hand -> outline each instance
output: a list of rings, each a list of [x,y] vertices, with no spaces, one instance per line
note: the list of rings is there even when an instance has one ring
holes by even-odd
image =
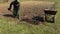
[[[10,10],[10,8],[7,9]]]

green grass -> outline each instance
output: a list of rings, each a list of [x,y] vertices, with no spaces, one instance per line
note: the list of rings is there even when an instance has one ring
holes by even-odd
[[[8,19],[3,20],[5,19],[1,19],[0,22],[0,34],[55,34],[55,30],[53,24],[47,23],[49,24],[42,25],[44,24],[38,25],[33,25],[22,22],[19,23],[15,22],[11,21],[13,22],[6,20]],[[51,25],[51,26],[50,27],[50,25]]]
[[[56,23],[48,23],[37,25],[33,25],[32,23],[32,25],[24,22],[20,22],[19,24],[18,20],[14,22],[15,21],[9,21],[9,20],[5,18],[1,18],[0,21],[0,34],[60,34],[60,0],[42,0],[45,1],[49,1],[58,2],[56,9],[58,10],[58,12],[56,16]],[[25,0],[21,0],[23,1]]]

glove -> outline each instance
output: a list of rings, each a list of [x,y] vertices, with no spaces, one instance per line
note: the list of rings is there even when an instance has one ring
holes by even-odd
[[[10,10],[10,8],[7,9]]]

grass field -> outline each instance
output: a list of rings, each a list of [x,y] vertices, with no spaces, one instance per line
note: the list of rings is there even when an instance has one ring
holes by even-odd
[[[14,21],[15,20],[10,20],[6,18],[0,18],[0,34],[60,34],[60,0],[43,0],[44,1],[50,1],[57,2],[57,4],[56,8],[58,11],[58,13],[56,15],[56,19],[55,23],[47,23],[47,22],[43,24],[37,25],[30,24],[25,22],[19,22],[18,19]],[[26,0],[22,0],[20,1],[24,1]],[[42,0],[41,0],[41,1],[42,1]]]

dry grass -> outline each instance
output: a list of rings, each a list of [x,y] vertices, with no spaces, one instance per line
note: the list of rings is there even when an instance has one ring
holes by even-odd
[[[56,20],[57,19],[56,21],[58,22],[54,23],[48,23],[37,25],[27,24],[29,23],[24,22],[18,23],[18,21],[16,19],[12,20],[10,20],[12,19],[8,17],[7,19],[7,17],[3,18],[4,17],[1,18],[0,19],[0,34],[60,34],[60,18],[59,20],[60,16],[60,3],[59,3],[58,3],[57,8],[58,12],[56,16],[57,16]],[[4,12],[6,13],[7,8],[6,11],[4,8],[5,11],[1,11],[0,9],[0,15],[1,13],[1,12],[5,13]],[[49,1],[57,1],[57,0],[47,0]],[[58,0],[58,2],[60,1],[60,0]],[[8,10],[7,13],[9,13]],[[0,8],[1,10],[1,6]],[[1,5],[1,4],[0,3],[0,5]],[[5,6],[5,5],[4,4],[4,6]],[[1,14],[0,16],[1,17]],[[15,21],[14,22],[14,20],[15,20]],[[45,1],[46,1],[46,0],[45,0]]]
[[[38,1],[24,1],[20,3],[20,9],[21,7],[20,11],[20,15],[21,19],[27,19],[25,18],[30,19],[31,19],[35,16],[42,16],[44,18],[45,13],[44,15],[44,9],[54,9],[55,8],[54,4],[55,6],[55,2],[50,2]]]

